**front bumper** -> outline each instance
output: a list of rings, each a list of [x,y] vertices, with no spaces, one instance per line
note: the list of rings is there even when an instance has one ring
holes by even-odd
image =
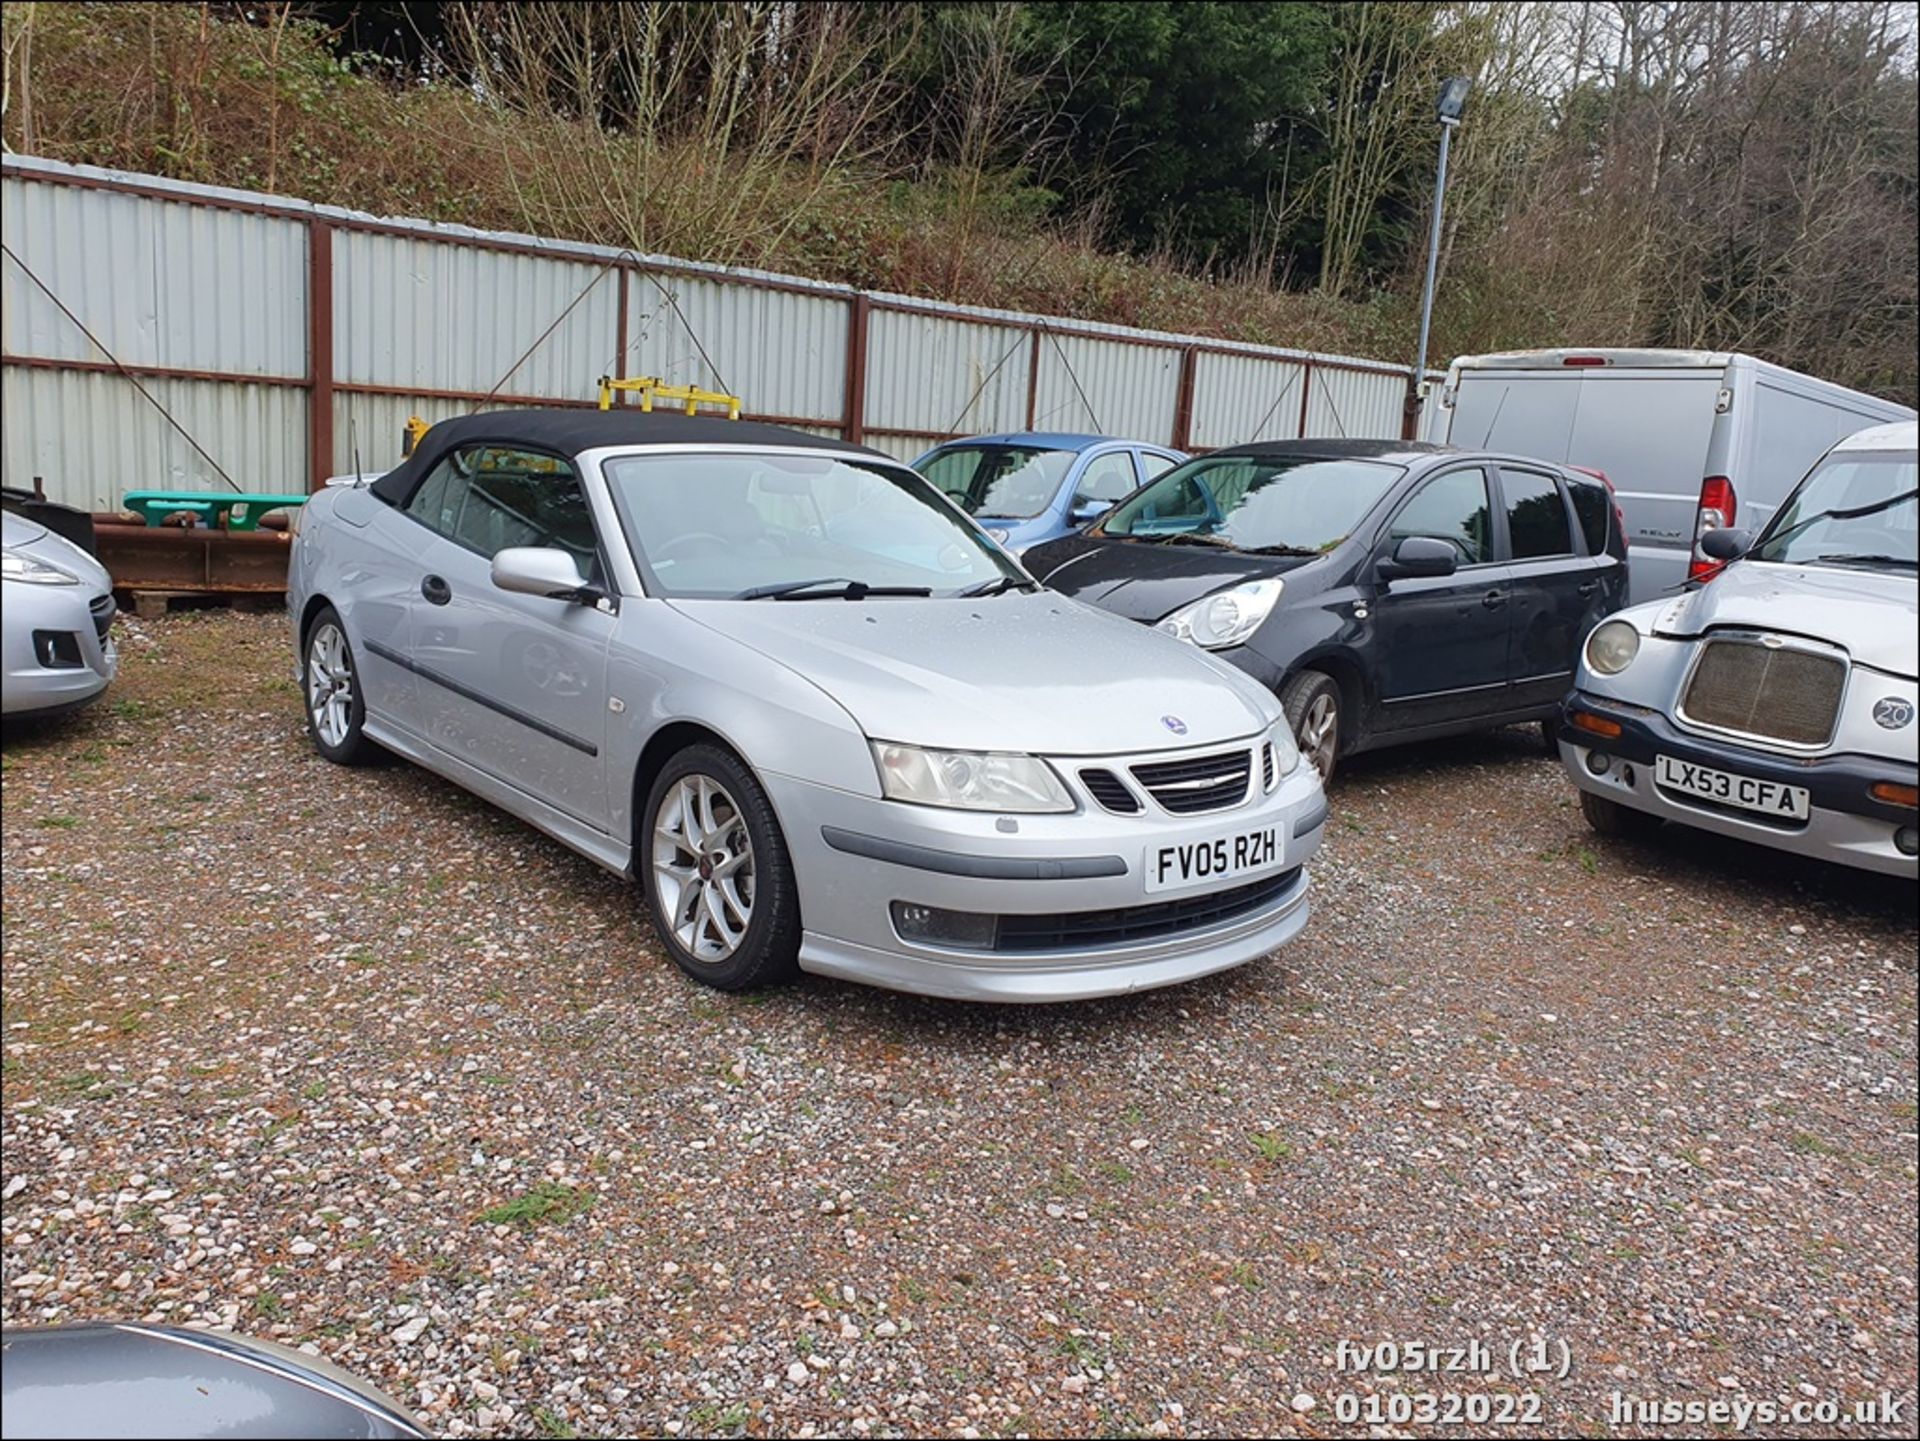
[[[111,595],[83,584],[51,586],[12,582],[5,585],[0,628],[0,710],[9,715],[50,714],[84,704],[102,692],[117,675],[117,652],[108,629],[115,613]]]
[[[1902,853],[1893,841],[1896,832],[1920,824],[1916,811],[1873,798],[1869,789],[1876,781],[1915,786],[1920,768],[1911,762],[1855,754],[1792,758],[1683,731],[1660,712],[1576,691],[1562,703],[1559,750],[1566,770],[1577,788],[1663,819],[1804,856],[1891,875],[1920,877],[1920,858]],[[1809,790],[1810,815],[1805,825],[1776,824],[1662,788],[1654,779],[1653,762],[1656,755]],[[1572,726],[1577,711],[1619,723],[1621,736],[1603,739]],[[1596,751],[1615,761],[1604,774],[1594,775],[1587,762]]]
[[[1308,920],[1306,863],[1321,844],[1327,807],[1313,768],[1301,764],[1270,793],[1233,808],[1191,818],[1156,814],[1117,816],[1086,809],[1071,814],[1009,817],[915,806],[851,794],[778,774],[764,777],[784,829],[798,881],[804,930],[799,960],[803,970],[919,994],[974,1000],[1056,1002],[1119,994],[1183,982],[1259,958],[1296,936]],[[1133,941],[1110,941],[1060,949],[974,950],[941,947],[903,939],[893,925],[893,902],[973,914],[1034,918],[1125,911],[1223,891],[1240,883],[1235,879],[1168,892],[1146,892],[1143,867],[1150,848],[1192,843],[1270,825],[1280,827],[1280,855],[1271,873],[1296,872],[1285,886],[1221,920]]]

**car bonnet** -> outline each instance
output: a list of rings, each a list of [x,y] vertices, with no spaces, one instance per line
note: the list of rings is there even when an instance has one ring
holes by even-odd
[[[1248,737],[1278,717],[1277,703],[1251,679],[1194,647],[1051,594],[1014,594],[979,598],[776,601],[675,600],[670,604],[690,618],[792,669],[842,705],[869,737],[951,749],[1013,751],[1055,755],[1096,755],[1176,749]]]
[[[1912,575],[1829,567],[1741,561],[1732,565],[1702,589],[1679,596],[1660,611],[1653,625],[1656,635],[1694,637],[1717,627],[1783,632],[1844,646],[1856,662],[1909,679],[1916,676],[1916,655],[1920,650],[1920,588]]]

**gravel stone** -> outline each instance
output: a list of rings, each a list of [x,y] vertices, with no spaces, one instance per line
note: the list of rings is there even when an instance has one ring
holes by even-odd
[[[302,736],[284,617],[205,612],[123,623],[123,676],[98,706],[5,736],[0,1315],[10,1327],[113,1318],[231,1330],[312,1350],[411,1406],[436,1435],[1366,1435],[1333,1417],[1342,1392],[1506,1391],[1512,1378],[1337,1373],[1337,1342],[1566,1342],[1570,1373],[1536,1378],[1548,1434],[1639,1434],[1607,1420],[1611,1394],[1647,1399],[1915,1398],[1915,888],[1683,832],[1612,844],[1586,831],[1565,778],[1520,729],[1353,759],[1337,782],[1307,932],[1272,958],[1181,988],[1056,1009],[966,1007],[811,979],[761,996],[729,997],[690,984],[661,956],[627,884],[408,764],[347,771],[317,760]]]

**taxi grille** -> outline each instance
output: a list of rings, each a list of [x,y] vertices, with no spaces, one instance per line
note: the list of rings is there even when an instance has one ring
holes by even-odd
[[[1251,913],[1277,900],[1295,884],[1300,874],[1299,868],[1219,892],[1152,904],[1098,911],[1045,915],[1001,915],[994,951],[1011,952],[1088,949],[1153,939],[1218,924]]]
[[[1198,814],[1235,806],[1245,798],[1251,774],[1251,750],[1244,749],[1166,762],[1131,766],[1132,775],[1166,812],[1179,815]]]
[[[1802,746],[1819,746],[1831,737],[1845,684],[1847,667],[1839,658],[1786,646],[1767,646],[1756,640],[1725,638],[1707,641],[1691,676],[1679,711],[1683,719],[1693,723]]]

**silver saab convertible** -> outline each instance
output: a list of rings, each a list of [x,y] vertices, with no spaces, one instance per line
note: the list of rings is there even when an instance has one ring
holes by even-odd
[[[1307,923],[1305,863],[1320,844],[1327,807],[1272,695],[1248,677],[1191,646],[1049,594],[917,473],[863,447],[748,422],[616,411],[519,411],[470,416],[435,426],[401,467],[373,482],[330,486],[304,507],[290,563],[289,598],[312,742],[327,759],[353,764],[381,746],[446,776],[613,870],[640,880],[657,934],[676,962],[699,982],[739,990],[804,970],[936,995],[1016,1001],[1060,1001],[1168,984],[1249,961],[1290,939]]]

